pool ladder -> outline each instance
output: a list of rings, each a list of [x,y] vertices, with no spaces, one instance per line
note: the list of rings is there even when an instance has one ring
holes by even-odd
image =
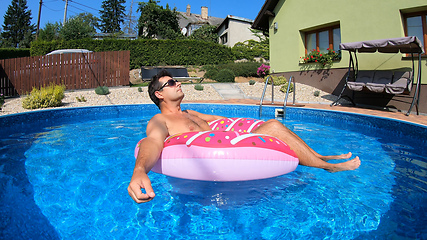
[[[286,118],[286,110],[287,102],[291,84],[293,83],[294,87],[293,92],[294,92],[293,97],[293,105],[295,105],[295,101],[296,89],[295,81],[293,76],[292,75],[289,79],[286,93],[282,110],[280,109],[276,109],[275,117],[281,117]],[[259,115],[260,119],[262,115],[262,110],[263,102],[266,90],[270,79],[271,79],[272,93],[272,97],[271,104],[274,104],[274,82],[271,76],[270,74],[266,79],[266,80],[263,92],[260,100]]]

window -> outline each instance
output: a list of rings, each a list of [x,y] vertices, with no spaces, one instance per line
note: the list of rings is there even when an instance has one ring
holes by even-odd
[[[188,35],[190,35],[196,30],[202,27],[202,25],[198,24],[194,24],[196,25],[191,25],[190,28],[190,34]]]
[[[427,16],[427,11],[423,11],[423,12],[412,13],[404,15],[404,21],[405,35],[408,36],[415,36],[420,40],[423,45],[424,49],[424,52],[427,52],[427,46],[426,48],[427,38],[427,24],[426,20]]]
[[[220,38],[221,44],[226,44],[228,41],[228,34],[227,33],[223,34]]]
[[[339,24],[337,27],[335,24],[335,26],[308,32],[305,33],[305,48],[306,54],[310,52],[313,49],[317,50],[321,52],[327,52],[328,50],[326,49],[332,49],[336,51],[340,50],[339,49],[339,45],[341,42],[340,29]]]

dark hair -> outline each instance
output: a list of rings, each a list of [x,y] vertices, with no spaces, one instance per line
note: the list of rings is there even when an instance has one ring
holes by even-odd
[[[160,100],[156,97],[155,92],[159,90],[161,87],[161,83],[160,85],[159,79],[166,76],[173,77],[167,70],[163,69],[155,75],[153,76],[148,88],[149,95],[151,99],[159,108],[160,110]]]

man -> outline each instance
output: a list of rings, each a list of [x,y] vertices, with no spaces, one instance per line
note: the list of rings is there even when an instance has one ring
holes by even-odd
[[[147,125],[146,132],[147,136],[141,143],[132,178],[128,187],[129,194],[135,202],[139,203],[151,201],[155,196],[150,180],[147,174],[155,164],[159,157],[163,149],[164,141],[168,136],[184,132],[199,131],[206,131],[211,130],[207,122],[225,117],[204,114],[190,110],[182,110],[180,105],[184,95],[181,88],[181,84],[172,78],[173,77],[165,70],[153,77],[148,89],[150,97],[162,112],[154,116]],[[327,160],[334,159],[346,159],[351,157],[351,153],[333,156],[323,156],[319,154],[312,149],[301,139],[277,120],[269,120],[264,123],[251,132],[256,133],[269,135],[278,138],[286,143],[295,152],[299,159],[301,165],[325,169],[326,171],[334,172],[357,169],[360,165],[360,161],[358,157],[345,162],[334,164],[328,163]],[[145,194],[140,190],[145,188]]]

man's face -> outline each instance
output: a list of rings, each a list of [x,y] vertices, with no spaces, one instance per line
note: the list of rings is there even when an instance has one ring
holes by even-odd
[[[159,79],[159,82],[161,86],[159,90],[158,91],[163,98],[166,99],[175,100],[179,98],[181,99],[184,97],[184,93],[182,91],[181,87],[181,83],[168,76],[164,76]]]

